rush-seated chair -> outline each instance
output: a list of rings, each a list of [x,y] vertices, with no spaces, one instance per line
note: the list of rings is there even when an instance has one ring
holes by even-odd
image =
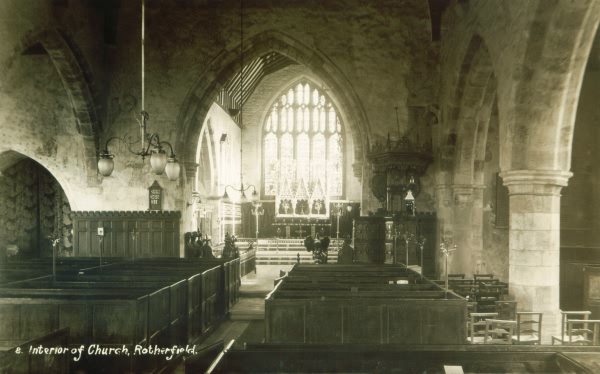
[[[468,322],[467,331],[468,335],[467,337],[467,341],[472,344],[483,344],[486,326],[486,319],[493,319],[498,317],[498,313],[470,313]]]
[[[484,335],[484,344],[512,344],[514,331],[517,325],[517,321],[509,320],[490,319],[486,319],[486,323]]]
[[[516,318],[517,324],[516,333],[513,337],[513,344],[541,344],[541,333],[543,312],[516,312],[517,317]]]
[[[562,311],[561,336],[556,335],[552,336],[552,344],[559,342],[564,345],[576,344],[580,341],[583,342],[587,340],[587,335],[590,331],[586,328],[576,328],[582,324],[577,323],[569,325],[569,321],[571,320],[580,321],[584,321],[589,320],[589,316],[591,315],[591,311]],[[569,332],[569,327],[570,325],[571,329]]]

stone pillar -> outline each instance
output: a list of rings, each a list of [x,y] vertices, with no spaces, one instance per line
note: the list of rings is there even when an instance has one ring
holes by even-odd
[[[436,187],[436,207],[437,229],[437,243],[435,243],[435,252],[436,274],[438,279],[444,279],[445,272],[444,271],[444,259],[440,251],[440,243],[444,238],[448,238],[452,239],[453,217],[452,194],[452,190],[450,186],[445,184],[438,184]]]
[[[548,170],[515,170],[500,173],[504,183],[509,189],[510,218],[509,239],[509,290],[511,297],[518,302],[518,311],[544,312],[542,337],[543,343],[550,343],[552,335],[560,335],[559,284],[560,252],[560,191],[566,184],[573,173]]]
[[[452,189],[454,201],[453,238],[453,244],[457,246],[457,250],[451,255],[450,268],[452,273],[465,273],[467,278],[471,278],[473,273],[477,273],[477,262],[481,257],[483,241],[482,236],[483,199],[482,186],[468,185],[454,185]]]

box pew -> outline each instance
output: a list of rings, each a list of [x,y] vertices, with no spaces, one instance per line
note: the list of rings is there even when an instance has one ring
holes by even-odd
[[[429,284],[363,284],[359,285],[332,283],[312,283],[285,281],[278,290],[282,291],[303,290],[318,290],[327,291],[331,290],[340,291],[385,291],[392,290],[413,291],[420,290],[424,291],[431,290],[440,290],[440,286]]]
[[[190,341],[200,336],[216,325],[216,322],[224,317],[224,298],[222,278],[223,274],[221,266],[210,267],[210,264],[189,270],[172,268],[165,263],[160,269],[152,266],[148,267],[138,263],[135,268],[127,269],[111,268],[109,272],[105,269],[91,269],[78,276],[78,280],[83,281],[116,282],[143,282],[147,281],[172,282],[184,279],[186,280],[188,290],[187,295],[188,303],[187,307],[188,313],[188,340]]]
[[[54,355],[53,359],[48,359],[45,355],[29,354],[29,347],[36,347],[41,345],[45,347],[67,347],[69,342],[69,328],[64,328],[21,343],[15,346],[0,348],[0,373],[23,374],[35,374],[42,373],[69,374],[69,364],[71,360],[71,356],[66,354],[60,354]],[[17,353],[18,348],[23,353]]]
[[[222,288],[219,289],[220,293],[219,295],[223,308],[223,313],[227,313],[232,306],[239,300],[241,283],[240,264],[241,259],[229,259],[225,260],[221,259],[206,260],[202,259],[164,258],[158,259],[144,259],[140,261],[117,264],[110,269],[135,269],[142,266],[146,269],[160,273],[168,263],[169,269],[189,270],[193,271],[210,267],[221,266],[221,280]]]
[[[374,267],[369,270],[358,267],[355,274],[351,267],[344,269],[333,269],[338,265],[318,265],[319,269],[315,271],[305,266],[295,266],[277,285],[265,300],[266,342],[271,343],[414,344],[466,344],[466,300],[452,292],[446,292],[439,286],[420,276],[414,278],[412,271],[395,266],[385,267]],[[415,283],[399,284],[389,284],[400,279],[410,279]]]
[[[418,290],[414,291],[392,290],[372,290],[352,291],[328,290],[280,290],[271,296],[273,300],[282,299],[318,299],[322,300],[331,299],[380,299],[384,298],[407,299],[442,299],[446,296],[446,291]]]
[[[73,349],[82,345],[89,348],[93,343],[105,347],[120,348],[125,345],[132,353],[136,346],[146,347],[153,346],[165,347],[173,345],[170,315],[170,286],[163,287],[121,288],[76,288],[66,284],[61,288],[0,288],[0,341],[21,340],[60,328],[69,327],[71,332],[69,346]],[[87,356],[85,361],[78,364],[83,368],[91,368],[102,362],[109,362],[119,368],[133,367],[142,371],[160,365],[163,358],[159,356]]]
[[[168,324],[168,328],[157,325],[148,326],[151,332],[150,341],[156,341],[158,334],[162,334],[161,342],[165,344],[186,345],[189,341],[187,337],[187,282],[183,280],[172,282],[158,282],[154,281],[142,282],[62,282],[49,279],[43,280],[38,279],[18,282],[0,287],[0,291],[7,288],[30,289],[42,293],[53,294],[60,290],[66,290],[67,295],[72,290],[89,290],[87,294],[92,295],[99,293],[98,289],[116,290],[115,294],[125,293],[132,289],[143,289],[151,293],[168,287],[168,301],[165,296],[158,297],[158,294],[151,294],[149,305],[150,313],[160,313],[167,321],[156,319],[150,321],[156,324]],[[163,306],[168,302],[168,310]]]
[[[53,272],[53,268],[52,259],[45,259],[19,260],[0,264],[0,284],[4,284],[22,280],[47,276],[52,276]],[[99,259],[63,258],[56,261],[56,272],[57,276],[63,276],[76,275],[80,269],[95,267],[100,265]],[[109,264],[122,261],[122,258],[103,259],[103,264]]]
[[[243,277],[253,272],[256,273],[256,250],[252,249],[240,254],[240,276]]]
[[[598,347],[540,346],[518,346],[468,345],[459,347],[450,345],[422,346],[393,345],[387,346],[327,344],[306,345],[295,344],[249,344],[244,350],[226,349],[215,359],[207,373],[215,374],[220,373],[234,374],[253,373],[372,373],[446,373],[444,366],[460,366],[465,373],[515,373],[575,373],[590,374],[597,373],[597,361],[600,351]]]

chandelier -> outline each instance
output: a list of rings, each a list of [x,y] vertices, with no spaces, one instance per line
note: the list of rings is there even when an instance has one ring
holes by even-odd
[[[142,0],[141,35],[141,120],[137,120],[139,124],[140,130],[139,138],[132,140],[127,135],[123,138],[117,137],[112,137],[107,140],[104,148],[99,155],[98,165],[98,169],[101,174],[106,177],[110,176],[114,168],[114,155],[109,152],[108,145],[113,140],[117,140],[125,144],[129,152],[135,155],[142,157],[142,162],[149,156],[152,170],[156,175],[162,175],[165,171],[169,180],[174,181],[178,179],[180,172],[180,165],[175,155],[171,144],[165,141],[161,141],[158,133],[147,133],[147,123],[149,120],[149,114],[145,111],[144,98],[144,82],[145,78],[144,61],[144,56],[145,14],[145,0]],[[170,153],[169,157],[163,148],[164,146],[168,146]],[[134,149],[136,144],[141,142],[141,146],[138,150]]]
[[[240,138],[240,186],[238,189],[228,184],[225,188],[224,194],[222,198],[224,203],[231,203],[232,201],[227,192],[228,187],[229,188],[240,193],[240,203],[247,203],[248,199],[245,192],[252,188],[253,190],[251,197],[251,201],[255,203],[259,200],[259,196],[254,185],[249,185],[245,188],[243,183],[242,162],[242,149],[241,132],[243,128],[243,115],[244,97],[243,92],[244,78],[243,67],[244,69],[243,46],[243,1],[240,2],[240,32],[241,37],[240,50],[240,95],[239,116]]]

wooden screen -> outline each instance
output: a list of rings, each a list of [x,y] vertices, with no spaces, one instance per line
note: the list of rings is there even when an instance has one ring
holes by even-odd
[[[74,257],[129,257],[133,258],[142,257],[180,257],[180,226],[181,213],[177,211],[133,211],[127,212],[113,211],[97,212],[81,211],[72,213],[74,232]],[[98,235],[98,227],[103,227],[105,235],[101,245]]]

